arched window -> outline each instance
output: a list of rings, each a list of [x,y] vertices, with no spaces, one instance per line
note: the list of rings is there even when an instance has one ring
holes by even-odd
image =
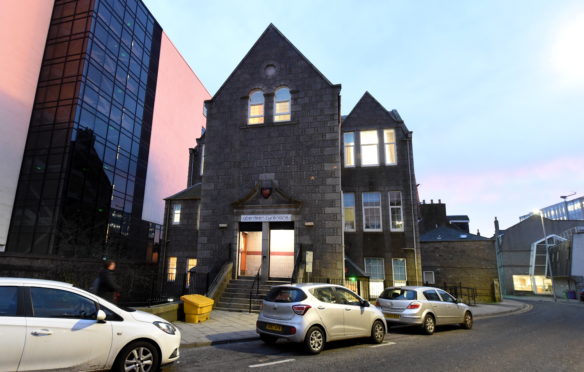
[[[275,93],[274,110],[274,122],[291,121],[291,99],[290,90],[286,87],[282,87],[277,89]]]
[[[264,96],[262,90],[256,90],[252,91],[249,97],[248,120],[248,124],[260,124],[264,123]]]

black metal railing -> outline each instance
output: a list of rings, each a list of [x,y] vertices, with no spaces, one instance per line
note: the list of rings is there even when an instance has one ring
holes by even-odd
[[[256,276],[255,276],[250,289],[249,296],[249,313],[253,312],[252,311],[252,302],[254,287],[256,288],[255,298],[257,298],[259,294],[260,278],[260,274],[262,266],[261,264],[257,272]]]
[[[291,278],[291,284],[297,282],[299,269],[302,262],[303,254],[303,245],[301,244],[300,243],[299,248],[294,261],[294,266]]]
[[[448,285],[445,281],[441,289],[445,290],[451,294],[459,300],[469,305],[476,305],[477,301],[478,293],[476,288],[472,287],[464,287],[461,282],[456,285]]]

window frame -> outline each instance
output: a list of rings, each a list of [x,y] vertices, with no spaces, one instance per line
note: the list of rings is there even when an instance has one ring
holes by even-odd
[[[185,282],[187,287],[191,286],[190,285],[191,272],[190,270],[195,267],[197,266],[198,262],[196,258],[187,258],[186,265],[186,278]]]
[[[355,232],[356,230],[356,202],[355,193],[353,192],[346,192],[348,193],[343,193],[343,197],[342,201],[343,205],[343,231],[350,232]],[[352,224],[353,228],[347,228],[347,221],[346,217],[347,213],[345,212],[347,208],[352,208],[353,217]],[[352,195],[353,198],[352,203],[352,207],[345,204],[345,196],[350,196],[348,195]]]
[[[406,258],[392,258],[392,279],[395,287],[396,286],[403,286],[407,285],[407,262]],[[395,264],[399,262],[399,263],[403,262],[403,279],[397,277],[397,272],[399,271],[395,269],[399,266]],[[401,263],[399,267],[401,270]]]
[[[363,130],[359,131],[360,156],[360,163],[361,167],[377,167],[380,165],[379,152],[379,134],[377,129],[372,129],[370,130]],[[371,163],[365,164],[364,161],[364,151],[363,151],[365,147],[372,147],[375,146],[375,157],[376,163]],[[363,140],[363,135],[369,132],[375,132],[375,139],[376,139],[375,143],[365,143]]]
[[[405,231],[405,227],[403,211],[403,200],[401,191],[388,191],[389,209],[389,213],[390,231],[395,232],[401,232]],[[394,227],[394,219],[392,213],[393,209],[398,209],[401,223],[401,227]],[[392,194],[396,194],[394,193],[399,193],[399,206],[392,206],[392,200]]]
[[[177,225],[181,224],[181,214],[182,204],[178,202],[173,202],[172,205],[172,225]]]
[[[201,147],[201,153],[200,170],[200,174],[198,175],[202,176],[204,172],[205,151],[205,144],[202,144]]]
[[[169,258],[168,256],[167,267],[167,274],[166,276],[167,282],[176,282],[178,257],[174,256],[170,256]]]
[[[363,226],[363,232],[383,232],[382,209],[382,200],[380,192],[364,192],[361,194],[362,204]],[[368,221],[366,213],[365,214],[366,209],[373,209],[377,208],[379,212],[379,228],[367,228],[367,221]],[[379,197],[379,206],[365,206],[365,201],[366,203],[365,196],[367,194],[377,194]]]
[[[264,92],[260,89],[255,89],[250,92],[248,102],[248,106],[247,125],[253,126],[256,125],[260,125],[265,124],[265,99]],[[261,115],[252,115],[252,107],[261,105]],[[252,103],[253,97],[261,97],[261,103]],[[259,121],[255,122],[256,118]]]
[[[285,86],[281,86],[275,90],[274,95],[273,118],[274,123],[288,122],[292,120],[291,100],[292,96],[289,88]],[[278,103],[282,103],[284,102],[288,102],[288,112],[281,112],[281,113],[277,111],[278,107]],[[278,100],[278,92],[287,90],[288,99],[282,100]],[[288,117],[284,119],[279,119],[279,117]]]
[[[435,284],[435,275],[434,271],[423,271],[423,280],[424,284]],[[427,280],[427,276],[428,276],[431,275],[432,280]]]
[[[397,151],[397,147],[396,132],[394,128],[390,129],[383,129],[384,153],[384,159],[385,165],[394,166],[398,164]],[[394,133],[393,134],[393,142],[388,142],[386,133],[390,132]],[[392,153],[395,160],[394,162],[389,162],[389,156],[390,152],[389,149],[392,148],[391,154]]]
[[[354,168],[356,167],[355,156],[355,146],[356,148],[355,139],[355,133],[356,132],[353,131],[349,132],[343,132],[343,164],[345,168]],[[348,144],[347,143],[346,136],[348,135],[352,136],[352,142]],[[350,155],[351,164],[347,164],[347,160]],[[349,155],[347,149],[351,149],[350,153]]]
[[[364,257],[364,268],[366,273],[370,275],[370,279],[375,280],[385,280],[385,262],[383,257]],[[382,275],[373,277],[374,272],[370,269],[373,267],[381,268],[381,274]]]

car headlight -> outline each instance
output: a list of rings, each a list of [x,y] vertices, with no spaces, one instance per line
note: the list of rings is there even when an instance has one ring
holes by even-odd
[[[176,333],[176,329],[172,324],[165,322],[156,321],[152,323],[163,331],[168,334],[174,335]]]

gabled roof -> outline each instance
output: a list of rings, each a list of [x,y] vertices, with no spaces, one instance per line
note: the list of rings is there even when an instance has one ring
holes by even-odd
[[[209,101],[213,101],[221,92],[225,86],[240,68],[256,50],[260,48],[264,40],[271,34],[276,35],[276,37],[280,38],[282,42],[286,44],[292,49],[306,62],[308,66],[312,67],[315,72],[327,83],[331,86],[335,86],[340,87],[340,84],[333,84],[327,79],[325,75],[320,72],[296,47],[296,46],[289,41],[277,28],[276,26],[270,23],[266,29],[243,58],[240,62],[221,86]]]
[[[468,215],[448,215],[447,218],[449,222],[470,222]]]
[[[467,241],[490,240],[484,237],[468,233],[459,229],[451,227],[442,226],[435,229],[427,232],[420,236],[420,242],[426,242],[449,241]]]
[[[188,188],[181,191],[175,194],[164,199],[165,200],[197,200],[201,198],[201,183],[197,183]]]
[[[390,120],[400,125],[405,132],[409,131],[408,130],[403,120],[399,114],[397,110],[393,109],[394,110],[389,111],[374,97],[367,91],[366,91],[357,103],[353,108],[350,113],[342,118],[342,123],[351,119],[352,116],[357,114],[361,110],[365,110],[369,113],[371,113],[371,108],[366,106],[373,106],[375,111],[376,110],[384,115]]]

